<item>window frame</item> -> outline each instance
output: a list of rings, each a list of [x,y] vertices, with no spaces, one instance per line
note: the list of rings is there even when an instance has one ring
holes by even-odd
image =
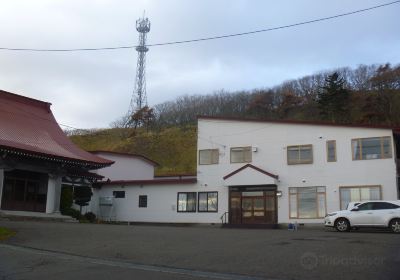
[[[361,185],[359,186],[339,186],[339,197],[340,209],[343,210],[347,209],[348,204],[347,206],[346,204],[344,209],[343,207],[345,206],[342,204],[342,189],[349,189],[356,188],[359,190],[360,194],[360,200],[361,198],[361,189],[366,188],[379,188],[379,197],[381,197],[377,200],[382,200],[382,186],[380,185]],[[363,201],[359,200],[361,201],[356,201],[362,203],[363,203]],[[368,201],[367,199],[366,201]],[[351,200],[350,202],[352,202]]]
[[[219,149],[200,149],[198,153],[198,161],[199,165],[208,165],[219,164]],[[210,163],[201,163],[200,158],[201,160],[200,153],[203,152],[207,152],[207,151],[211,152],[210,159],[211,159]],[[213,162],[214,156],[213,158],[213,153],[215,153],[217,154],[216,159],[217,159],[216,162]]]
[[[176,209],[178,213],[195,213],[197,209],[197,192],[178,192],[177,195],[177,205]],[[187,211],[189,210],[179,210],[179,195],[182,194],[193,194],[195,195],[195,199],[194,200],[195,204],[193,210]],[[188,201],[186,196],[186,206]]]
[[[113,193],[113,197],[116,198],[120,199],[121,198],[126,198],[126,192],[121,190],[114,190]],[[118,193],[120,194],[123,193],[123,196],[115,195]]]
[[[305,144],[303,145],[291,145],[286,147],[287,159],[287,164],[289,165],[308,164],[313,164],[313,155],[314,157],[313,149],[313,145],[311,144]],[[309,160],[303,160],[300,158],[301,152],[301,148],[304,147],[310,147],[311,149],[311,159]],[[295,161],[291,161],[289,158],[289,149],[292,148],[298,148],[298,159]]]
[[[147,208],[148,206],[148,195],[139,195],[138,198],[138,208]],[[140,203],[144,201],[140,200],[142,199],[145,198],[145,206],[142,206],[144,205]]]
[[[351,139],[351,147],[352,159],[353,161],[362,160],[368,160],[385,159],[389,159],[393,157],[392,141],[392,137],[390,136],[379,136],[377,137],[369,137],[357,138]],[[379,157],[375,158],[362,158],[363,156],[362,150],[363,150],[362,140],[364,140],[365,139],[379,139],[380,141],[380,152]],[[385,139],[389,139],[390,156],[385,156],[384,151],[384,143]],[[354,144],[353,146],[354,141],[357,141],[360,150],[359,153],[359,158],[356,158],[356,156],[354,152]]]
[[[288,192],[289,200],[288,198],[289,206],[289,219],[324,219],[327,213],[327,201],[326,194],[327,196],[326,186],[310,186],[308,187],[290,187],[288,188]],[[299,198],[298,193],[299,195],[298,189],[303,189],[305,188],[315,188],[316,190],[316,217],[307,218],[303,218],[299,217]],[[322,215],[320,215],[319,202],[319,194],[324,194],[324,204],[325,208],[324,212],[326,212]],[[295,196],[294,195],[296,196],[296,217],[292,216],[291,196]],[[323,187],[325,191],[323,192],[318,191],[318,188],[320,188]],[[296,193],[291,193],[291,189],[296,189]]]
[[[198,192],[197,195],[197,211],[200,213],[214,213],[218,212],[218,202],[219,204],[218,197],[218,191],[208,191],[206,192]],[[210,193],[215,194],[216,194],[217,203],[216,208],[216,210],[214,210],[210,211],[209,208],[208,200],[208,196]],[[207,194],[207,210],[200,210],[200,194]]]
[[[336,140],[327,140],[326,143],[326,148],[327,162],[337,162],[337,151]],[[333,144],[334,150],[334,158],[332,159],[330,159],[329,154],[329,144]]]
[[[252,146],[241,146],[239,147],[231,147],[230,150],[230,163],[251,163],[252,161]],[[243,161],[232,161],[232,151],[236,149],[242,149],[243,157]],[[249,151],[250,156],[250,160],[246,161],[245,158],[245,152],[248,151]]]

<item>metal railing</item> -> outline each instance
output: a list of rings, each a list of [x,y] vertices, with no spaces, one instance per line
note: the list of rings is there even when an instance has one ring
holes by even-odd
[[[228,223],[228,219],[229,215],[228,217],[229,212],[224,212],[226,213],[222,213],[224,214],[220,217],[221,221],[222,224],[226,224]]]

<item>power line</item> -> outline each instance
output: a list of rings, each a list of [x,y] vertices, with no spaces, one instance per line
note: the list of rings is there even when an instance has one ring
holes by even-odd
[[[294,27],[313,23],[325,21],[338,18],[361,13],[372,10],[400,3],[400,0],[391,2],[366,8],[344,13],[331,16],[301,22],[292,24],[269,28],[239,33],[230,34],[186,40],[157,43],[146,45],[148,47],[152,47],[161,46],[182,44],[221,39],[248,35],[266,32]],[[91,51],[105,51],[109,50],[132,49],[138,47],[137,45],[129,45],[125,46],[106,47],[92,48],[74,48],[52,49],[24,48],[18,48],[0,47],[0,51],[19,51],[42,52],[68,52]]]

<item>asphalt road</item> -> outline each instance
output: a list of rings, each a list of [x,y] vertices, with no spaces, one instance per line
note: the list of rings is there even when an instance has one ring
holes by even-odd
[[[400,279],[400,235],[387,232],[362,230],[357,232],[341,233],[321,228],[317,229],[302,229],[296,232],[280,230],[223,229],[216,227],[182,227],[99,225],[40,222],[8,222],[0,221],[0,225],[17,231],[16,236],[0,244],[0,279],[114,279],[278,279]]]

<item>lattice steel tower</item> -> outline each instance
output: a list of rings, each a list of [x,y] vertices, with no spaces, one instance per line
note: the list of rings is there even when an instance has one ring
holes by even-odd
[[[146,57],[146,52],[149,50],[146,46],[146,40],[147,34],[150,30],[150,22],[148,18],[145,18],[145,14],[144,16],[136,21],[136,29],[139,33],[139,40],[138,45],[136,48],[138,55],[135,84],[133,95],[131,99],[130,105],[128,113],[129,119],[136,112],[140,110],[145,106],[147,106],[146,85],[145,71]]]

